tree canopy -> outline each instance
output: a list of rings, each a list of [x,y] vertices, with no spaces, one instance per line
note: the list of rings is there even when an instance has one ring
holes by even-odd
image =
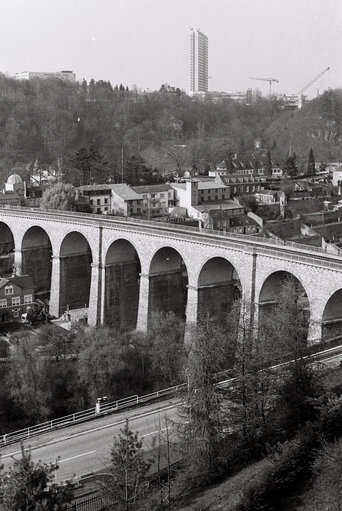
[[[52,186],[51,188],[47,188],[43,193],[40,205],[41,209],[45,209],[46,210],[50,209],[67,210],[73,210],[75,201],[75,189],[71,184],[59,182]]]

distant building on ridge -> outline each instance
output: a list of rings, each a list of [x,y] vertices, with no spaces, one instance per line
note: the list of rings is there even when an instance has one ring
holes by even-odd
[[[199,30],[195,31],[192,28],[188,38],[188,64],[189,80],[188,87],[190,92],[208,92],[208,37]]]
[[[61,70],[63,71],[51,72],[37,72],[27,71],[15,73],[14,78],[17,79],[22,80],[43,79],[56,78],[67,82],[74,83],[76,82],[76,75],[73,71],[67,70]]]

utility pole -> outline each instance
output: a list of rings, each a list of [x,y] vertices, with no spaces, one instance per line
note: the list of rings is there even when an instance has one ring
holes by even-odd
[[[124,155],[123,153],[124,149],[122,144],[121,151],[121,183],[123,183],[123,179],[124,167],[124,159],[123,161]]]

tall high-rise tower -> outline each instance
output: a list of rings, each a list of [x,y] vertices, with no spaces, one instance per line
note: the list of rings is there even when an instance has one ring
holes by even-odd
[[[192,92],[208,92],[208,37],[199,30],[195,31],[192,28],[188,40],[188,59],[189,81],[189,90]]]

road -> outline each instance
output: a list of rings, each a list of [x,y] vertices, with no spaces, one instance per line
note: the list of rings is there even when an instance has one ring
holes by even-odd
[[[32,447],[32,457],[34,461],[41,460],[45,463],[52,463],[59,457],[59,469],[56,473],[56,480],[70,479],[73,475],[81,476],[100,471],[105,471],[109,464],[110,450],[114,438],[125,424],[125,420],[129,419],[129,427],[134,431],[138,431],[140,436],[143,440],[144,447],[148,449],[157,441],[160,429],[165,430],[165,416],[174,421],[179,421],[176,399],[170,401],[152,405],[104,418],[98,421],[81,425],[76,431],[75,427],[65,429],[36,438],[26,440],[24,445]],[[15,444],[1,450],[1,460],[6,470],[13,464],[13,458],[21,457],[19,445]]]
[[[36,437],[27,439],[24,443],[25,447],[31,446],[33,461],[41,460],[46,463],[54,463],[58,456],[60,467],[56,474],[57,480],[64,480],[70,478],[74,475],[81,476],[100,471],[105,471],[109,464],[110,450],[113,441],[113,437],[117,435],[128,418],[130,428],[134,431],[138,431],[143,440],[145,448],[149,449],[158,438],[159,430],[165,428],[165,416],[175,422],[179,422],[178,404],[179,400],[175,398],[165,401],[103,417],[67,428],[46,433]],[[20,444],[15,444],[1,448],[1,460],[6,470],[13,464],[13,458],[20,457]],[[333,349],[331,354],[327,353],[324,360],[325,365],[333,366],[340,363],[342,355],[340,348],[337,353]]]

